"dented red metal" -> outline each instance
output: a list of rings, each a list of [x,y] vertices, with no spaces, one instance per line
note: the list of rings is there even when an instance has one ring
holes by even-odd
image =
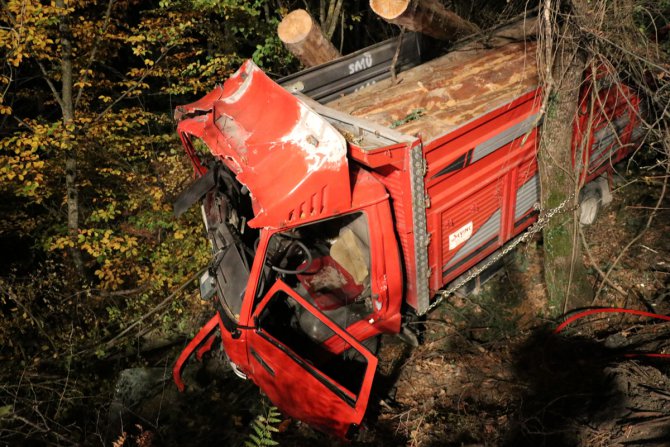
[[[308,107],[270,79],[252,61],[246,61],[240,69],[223,84],[200,100],[185,106],[178,107],[175,116],[179,121],[178,132],[202,139],[212,153],[225,163],[237,177],[238,181],[250,190],[253,200],[255,218],[248,224],[255,228],[269,227],[278,228],[301,221],[335,214],[349,208],[351,203],[346,141],[338,131]]]

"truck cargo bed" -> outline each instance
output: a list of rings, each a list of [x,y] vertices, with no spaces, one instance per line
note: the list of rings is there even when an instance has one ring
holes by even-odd
[[[538,83],[535,56],[536,45],[532,42],[508,43],[498,48],[484,49],[467,49],[457,50],[439,58],[401,73],[394,84],[390,78],[354,93],[331,102],[327,105],[333,108],[357,117],[361,117],[408,135],[419,135],[425,143],[444,135],[470,121],[491,111],[536,88]]]
[[[405,265],[404,278],[406,303],[420,314],[426,312],[437,293],[517,236],[538,219],[540,199],[540,184],[536,157],[539,139],[541,93],[536,64],[536,43],[512,41],[501,38],[492,45],[476,42],[454,50],[446,55],[401,73],[395,81],[388,79],[333,101],[316,109],[348,139],[350,158],[371,170],[391,196],[397,234]],[[633,93],[623,88],[604,87],[598,94],[605,109],[593,117],[594,126],[585,137],[580,137],[588,127],[579,121],[576,135],[586,143],[585,160],[595,160],[586,180],[591,180],[607,169],[607,160],[618,161],[630,151],[629,141],[638,120],[634,118],[638,102]],[[579,107],[587,107],[589,91],[584,90],[584,98]],[[615,144],[608,135],[618,135],[621,144]]]

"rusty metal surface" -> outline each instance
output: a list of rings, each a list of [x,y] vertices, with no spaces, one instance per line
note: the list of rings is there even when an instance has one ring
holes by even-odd
[[[419,135],[426,142],[443,135],[456,128],[509,102],[523,93],[536,88],[538,83],[535,56],[535,44],[530,42],[508,44],[492,49],[479,49],[455,51],[435,60],[409,70],[398,76],[396,85],[389,78],[363,90],[329,103],[329,106],[355,116],[364,118],[408,135]]]

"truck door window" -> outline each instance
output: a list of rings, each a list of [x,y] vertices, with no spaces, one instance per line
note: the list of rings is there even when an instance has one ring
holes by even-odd
[[[279,276],[294,290],[341,327],[345,328],[371,314],[373,310],[371,295],[370,242],[367,219],[363,212],[359,212],[294,228],[290,230],[274,234],[270,239],[268,244],[264,274],[257,295],[259,300]],[[311,313],[295,309],[298,323],[304,332],[315,342],[322,342],[332,336],[332,332],[325,329]]]
[[[324,346],[313,339],[310,333],[306,333],[300,320],[300,316],[312,313],[283,291],[277,291],[261,312],[257,321],[258,333],[290,356],[297,363],[352,406],[356,403],[356,396],[361,388],[367,367],[367,361],[361,356],[353,356],[333,353]],[[310,330],[338,338],[340,343],[347,344],[344,340],[315,317],[310,326]]]

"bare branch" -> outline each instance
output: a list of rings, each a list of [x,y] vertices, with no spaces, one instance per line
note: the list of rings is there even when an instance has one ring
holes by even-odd
[[[668,184],[668,175],[665,175],[660,194],[655,206],[648,218],[645,227],[632,239],[629,242],[620,252],[608,269],[595,295],[594,300],[598,298],[605,284],[608,280],[611,273],[628,249],[640,240],[641,238],[650,227],[665,198]],[[666,174],[670,174],[670,163],[666,161]],[[667,151],[667,146],[670,142],[665,141]]]
[[[599,268],[598,264],[592,254],[582,229],[579,227],[579,233],[581,238],[582,244],[588,257],[589,257],[590,264],[597,272],[606,283],[616,291],[622,295],[622,296],[627,297],[628,295],[621,287],[617,285],[607,278],[606,274]]]
[[[195,280],[205,271],[209,268],[208,266],[201,269],[186,280],[172,293],[148,312],[143,315],[127,326],[124,330],[105,343],[105,346],[108,348],[114,345],[119,340],[152,315],[164,308],[169,303],[190,284]]]
[[[54,98],[61,108],[61,112],[65,110],[65,105],[60,95],[54,85],[49,78],[46,70],[44,66],[40,61],[36,61],[43,75],[45,80],[51,91]]]

